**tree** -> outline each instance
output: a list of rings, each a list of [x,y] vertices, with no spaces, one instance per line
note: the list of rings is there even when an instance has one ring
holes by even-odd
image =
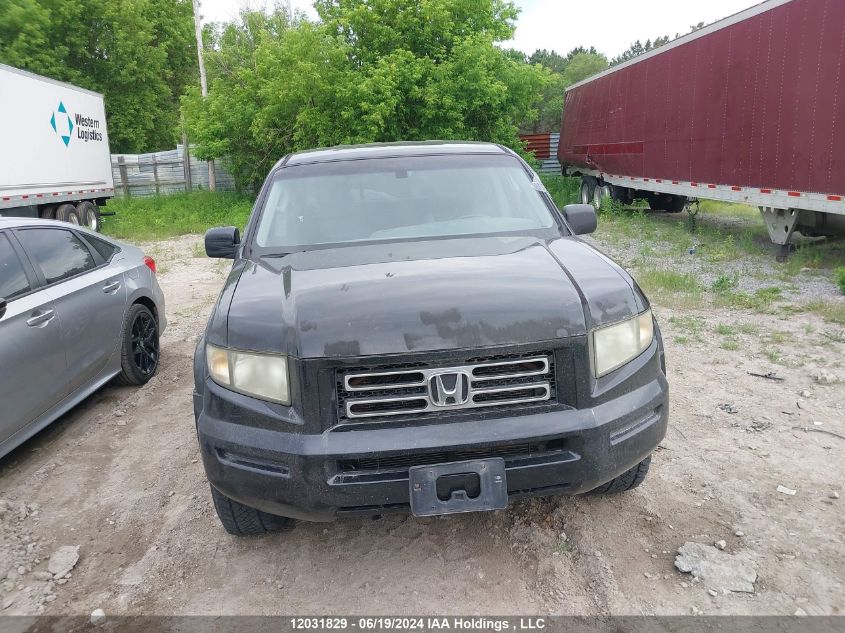
[[[610,62],[610,66],[616,66],[637,56],[650,51],[664,45],[670,41],[670,36],[659,36],[653,42],[648,39],[644,45],[638,39],[618,56],[613,58]]]
[[[192,35],[191,3],[186,0],[48,0],[0,0],[0,62],[103,93],[105,98],[111,149],[117,152],[141,152],[172,147],[177,138],[179,117],[178,100],[187,82],[192,81],[197,66],[190,47]]]
[[[563,57],[554,51],[538,50],[528,58],[529,62],[547,68],[551,73],[535,115],[531,118],[521,118],[520,129],[523,133],[536,133],[558,131],[561,123],[566,88],[575,83],[607,68],[608,64],[605,56],[597,53],[594,47],[576,47]]]
[[[487,140],[521,149],[516,122],[534,111],[551,76],[548,70],[525,64],[524,58],[495,45],[511,37],[517,12],[512,3],[497,0],[318,0],[315,4],[323,21],[314,24],[300,15],[292,20],[283,10],[269,15],[245,12],[237,23],[225,25],[210,33],[208,54],[209,96],[204,103],[193,90],[183,100],[183,113],[200,158],[228,158],[235,177],[243,184],[259,183],[274,162],[288,152],[321,146],[382,141],[445,139]]]

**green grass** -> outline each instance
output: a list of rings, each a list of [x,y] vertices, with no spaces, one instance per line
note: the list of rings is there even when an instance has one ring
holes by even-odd
[[[845,295],[845,267],[840,267],[835,270],[836,282],[841,292]]]
[[[662,269],[641,269],[635,276],[639,284],[647,294],[659,303],[664,303],[678,307],[696,307],[700,305],[703,299],[703,289],[698,279],[693,275]]]
[[[251,210],[252,200],[247,197],[230,193],[200,191],[196,192],[148,197],[124,198],[113,198],[107,203],[106,212],[116,212],[115,216],[104,218],[103,232],[119,239],[148,240],[167,238],[192,233],[202,233],[214,226],[236,226],[243,229]]]
[[[580,190],[581,182],[580,178],[567,177],[554,175],[542,175],[541,179],[558,208],[562,210],[564,206],[580,202]]]
[[[829,322],[838,324],[845,325],[845,303],[820,300],[816,300],[808,303],[803,307],[808,311],[817,314]]]
[[[716,326],[715,331],[719,335],[728,337],[733,336],[737,333],[734,327],[729,325],[720,323]]]

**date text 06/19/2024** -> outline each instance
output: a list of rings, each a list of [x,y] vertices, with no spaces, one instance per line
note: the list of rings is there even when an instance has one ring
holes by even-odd
[[[339,617],[297,617],[289,619],[292,630],[345,630],[354,629],[366,631],[414,631],[447,630],[470,631],[491,631],[498,632],[511,630],[538,631],[546,628],[545,618],[518,617],[502,618],[468,617],[455,616],[445,617],[397,617],[381,616],[379,617],[359,617],[355,618]]]

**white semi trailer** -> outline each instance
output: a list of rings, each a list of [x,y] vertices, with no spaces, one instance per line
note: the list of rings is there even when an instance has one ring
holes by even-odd
[[[114,193],[109,143],[103,96],[97,93],[8,66],[0,64],[0,120],[4,124],[0,145],[0,216],[36,217],[60,220],[87,226],[95,230],[100,226],[101,208]]]

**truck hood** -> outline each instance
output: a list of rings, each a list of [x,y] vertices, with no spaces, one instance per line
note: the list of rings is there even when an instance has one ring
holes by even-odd
[[[240,349],[285,353],[302,358],[359,356],[511,345],[584,335],[591,328],[625,319],[645,308],[644,298],[625,272],[599,252],[576,238],[560,238],[549,241],[531,237],[487,237],[357,246],[294,253],[281,257],[238,261],[220,297],[232,297],[217,308],[228,311],[228,318],[212,318],[208,340]]]

